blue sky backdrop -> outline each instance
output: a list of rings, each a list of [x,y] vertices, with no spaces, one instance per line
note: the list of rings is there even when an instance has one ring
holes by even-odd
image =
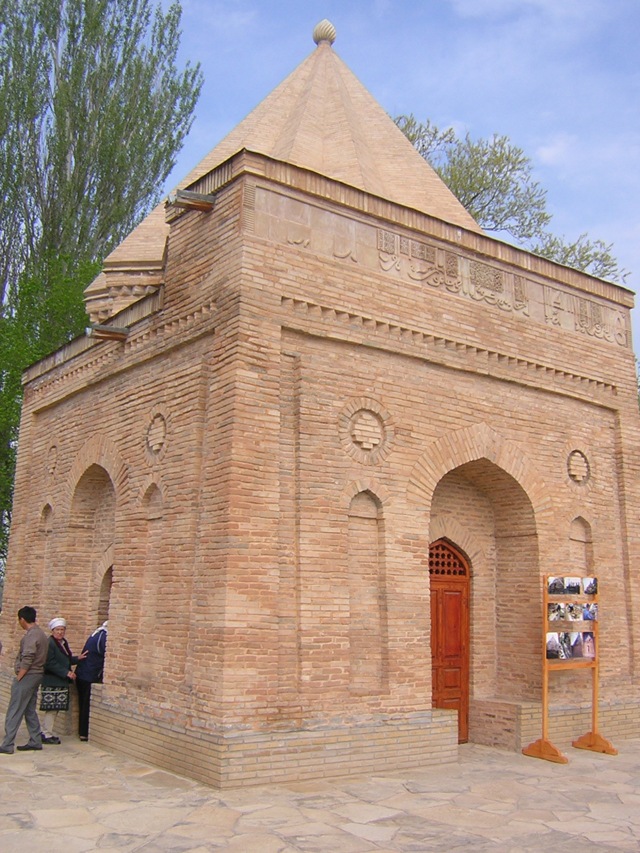
[[[175,184],[315,48],[311,34],[315,23],[327,17],[338,30],[334,49],[390,115],[414,113],[416,117],[479,138],[504,133],[532,159],[536,179],[547,189],[552,231],[573,241],[586,231],[591,238],[614,242],[614,254],[630,273],[626,285],[636,291],[640,282],[640,47],[640,0],[322,0],[183,0],[183,37],[180,58],[201,62],[206,80],[194,125],[166,187]],[[634,347],[640,352],[640,308],[634,311]]]

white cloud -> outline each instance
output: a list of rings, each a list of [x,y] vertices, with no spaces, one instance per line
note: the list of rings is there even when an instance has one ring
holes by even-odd
[[[248,29],[256,17],[256,10],[243,0],[223,3],[217,2],[213,3],[208,0],[183,0],[183,17],[189,17],[198,25],[191,33],[198,32],[202,37],[205,33],[234,38]]]
[[[536,150],[535,154],[538,161],[545,165],[552,166],[563,166],[575,159],[575,151],[578,141],[576,136],[571,134],[561,133],[556,136],[546,144],[542,145]]]
[[[392,7],[391,0],[374,0],[373,5],[374,13],[376,18],[380,19],[384,17],[387,13],[391,11]]]
[[[519,16],[524,13],[535,12],[540,12],[549,17],[554,18],[589,17],[606,11],[606,5],[604,0],[449,0],[455,12],[464,17],[495,17],[509,15],[515,13]]]

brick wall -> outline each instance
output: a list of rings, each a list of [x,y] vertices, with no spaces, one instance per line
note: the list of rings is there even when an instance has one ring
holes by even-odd
[[[541,578],[589,562],[600,579],[601,697],[617,726],[637,700],[639,589],[635,576],[640,543],[633,521],[640,506],[640,440],[633,355],[624,336],[630,296],[620,288],[559,270],[557,282],[528,255],[409,214],[402,209],[320,185],[288,168],[269,177],[258,156],[251,169],[220,190],[213,213],[187,212],[170,225],[161,309],[131,317],[128,341],[73,345],[30,371],[25,391],[4,612],[0,624],[7,651],[19,641],[14,614],[28,600],[39,608],[41,625],[58,613],[67,617],[70,646],[77,651],[102,617],[110,588],[107,670],[92,722],[95,741],[218,784],[352,771],[362,758],[381,769],[385,743],[399,768],[418,747],[419,762],[452,759],[451,716],[432,714],[428,543],[447,537],[468,556],[471,569],[471,737],[502,744],[528,729],[527,710],[540,696]],[[552,704],[583,706],[586,687],[578,677],[552,683]],[[571,479],[567,457],[576,448],[588,459],[590,475],[583,483]],[[171,754],[174,733],[186,754],[202,754],[203,771]],[[600,305],[604,325],[586,326],[583,301]],[[590,541],[575,538],[578,518]]]

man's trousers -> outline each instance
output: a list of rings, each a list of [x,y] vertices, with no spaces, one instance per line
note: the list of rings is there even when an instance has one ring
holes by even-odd
[[[30,736],[29,744],[37,748],[42,747],[40,722],[36,710],[38,689],[43,677],[42,673],[28,673],[19,681],[15,677],[12,683],[10,699],[5,720],[5,737],[1,745],[3,749],[13,750],[17,733],[23,716]]]

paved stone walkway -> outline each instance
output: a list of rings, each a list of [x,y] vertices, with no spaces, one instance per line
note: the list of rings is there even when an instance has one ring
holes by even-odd
[[[421,851],[460,851],[591,853],[613,850],[640,851],[640,739],[618,743],[620,756],[610,757],[569,749],[570,765],[562,766],[472,744],[461,748],[459,763],[437,768],[339,780],[218,791],[66,737],[62,745],[46,747],[39,753],[0,755],[0,852],[5,853],[79,853],[92,850],[117,853],[174,851],[248,853],[417,853]]]

